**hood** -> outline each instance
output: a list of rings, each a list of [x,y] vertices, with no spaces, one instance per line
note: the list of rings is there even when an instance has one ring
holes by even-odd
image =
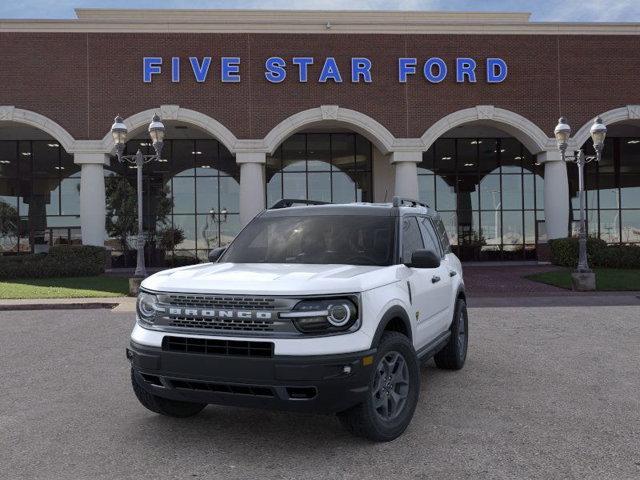
[[[272,264],[258,263],[252,264],[218,263],[209,263],[162,271],[149,277],[142,282],[142,287],[150,290],[170,292],[193,293],[301,295],[361,292],[397,281],[397,266],[370,266],[299,264]]]

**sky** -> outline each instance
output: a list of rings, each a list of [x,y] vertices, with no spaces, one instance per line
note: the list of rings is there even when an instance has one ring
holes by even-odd
[[[101,0],[0,0],[0,18],[75,18],[74,8],[239,8],[262,9],[289,9],[404,10],[469,11],[512,11],[532,13],[531,21],[592,22],[640,22],[640,0],[396,0],[226,0],[131,0],[123,1]]]

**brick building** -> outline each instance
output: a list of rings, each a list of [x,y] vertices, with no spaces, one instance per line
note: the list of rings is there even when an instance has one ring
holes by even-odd
[[[167,129],[162,161],[144,165],[144,217],[150,237],[149,260],[160,262],[153,254],[175,228],[186,237],[161,256],[187,261],[206,258],[208,249],[228,242],[253,215],[283,197],[343,202],[389,200],[395,194],[420,198],[440,211],[459,256],[467,260],[535,258],[540,243],[573,233],[578,216],[576,167],[562,162],[552,134],[560,115],[566,116],[574,131],[570,148],[592,150],[588,129],[599,114],[609,130],[602,163],[587,167],[588,231],[612,243],[640,243],[640,95],[636,84],[640,74],[640,26],[636,24],[535,23],[524,13],[328,12],[141,10],[79,10],[74,20],[0,20],[0,253],[39,251],[56,243],[106,244],[113,251],[114,265],[127,265],[127,233],[118,232],[118,220],[131,213],[136,171],[116,161],[110,129],[115,114],[122,115],[129,130],[128,152],[151,151],[146,128],[154,112],[160,115]]]

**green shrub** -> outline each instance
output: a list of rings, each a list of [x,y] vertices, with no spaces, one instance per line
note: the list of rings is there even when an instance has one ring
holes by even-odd
[[[177,255],[171,256],[167,255],[165,261],[167,268],[173,268],[185,266],[194,265],[200,263],[199,259],[193,256],[183,255]]]
[[[599,258],[596,259],[596,263],[594,266],[613,268],[640,268],[640,246],[630,245],[610,245],[602,253]]]
[[[628,245],[607,245],[605,241],[590,236],[587,240],[587,254],[589,265],[593,267],[624,268],[640,268],[640,247]],[[565,238],[563,239],[556,239],[549,242],[551,249],[551,262],[556,265],[568,267],[576,267],[578,262],[579,243],[577,238]]]
[[[94,276],[104,273],[107,253],[105,248],[93,246],[81,246],[62,245],[51,247],[48,254],[38,254],[7,256],[0,257],[0,279],[31,278],[62,277]]]

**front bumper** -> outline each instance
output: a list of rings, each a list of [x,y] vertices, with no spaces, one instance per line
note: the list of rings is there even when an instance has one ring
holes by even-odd
[[[204,403],[320,413],[334,413],[343,411],[362,402],[369,389],[369,382],[375,349],[355,353],[331,355],[297,356],[276,355],[266,358],[244,357],[240,356],[184,353],[164,350],[160,347],[143,346],[132,342],[126,353],[138,382],[149,393],[168,399]]]

